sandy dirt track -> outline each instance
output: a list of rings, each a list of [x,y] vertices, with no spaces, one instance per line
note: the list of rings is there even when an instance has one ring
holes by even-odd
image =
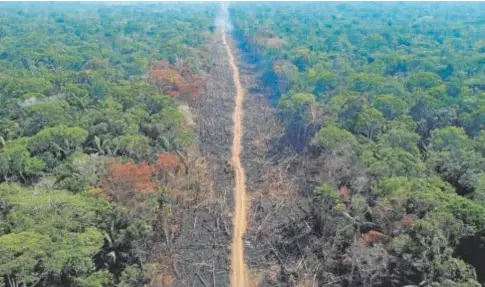
[[[239,71],[231,48],[228,44],[225,29],[222,29],[223,36],[222,39],[227,52],[234,80],[236,96],[233,117],[233,134],[232,157],[232,165],[235,175],[234,202],[235,209],[233,219],[233,235],[231,247],[231,287],[246,287],[246,274],[244,258],[244,249],[243,236],[246,230],[247,220],[246,210],[247,210],[246,190],[245,177],[245,172],[240,159],[240,155],[242,148],[241,144],[243,129],[242,125],[243,113],[243,106],[244,92],[240,82]]]

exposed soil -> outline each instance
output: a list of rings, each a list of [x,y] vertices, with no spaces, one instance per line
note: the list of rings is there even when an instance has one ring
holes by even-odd
[[[232,166],[234,170],[235,177],[234,200],[235,210],[233,220],[233,234],[231,250],[231,286],[236,287],[242,287],[246,286],[246,276],[244,258],[244,248],[243,237],[246,229],[247,221],[246,211],[247,207],[246,193],[245,172],[240,159],[243,128],[242,122],[243,114],[243,108],[244,92],[240,82],[239,71],[234,58],[231,48],[227,42],[225,30],[224,29],[222,39],[227,52],[235,86],[236,96],[233,117],[233,134],[232,157]]]

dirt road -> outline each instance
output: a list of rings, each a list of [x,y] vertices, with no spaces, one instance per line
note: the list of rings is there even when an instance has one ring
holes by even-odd
[[[232,164],[235,175],[234,201],[235,209],[233,217],[233,235],[231,249],[231,287],[246,287],[246,275],[244,257],[244,249],[243,236],[246,230],[247,219],[246,212],[247,208],[246,195],[245,172],[240,159],[240,155],[242,148],[241,144],[243,129],[242,125],[244,92],[240,82],[239,71],[233,54],[231,48],[228,44],[225,29],[222,29],[223,37],[223,43],[227,52],[233,76],[236,91],[236,96],[233,117],[233,134],[232,157]]]

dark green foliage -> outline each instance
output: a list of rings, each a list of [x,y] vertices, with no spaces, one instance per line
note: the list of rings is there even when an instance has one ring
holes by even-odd
[[[95,227],[100,225],[100,214],[109,210],[108,204],[95,199],[78,195],[73,195],[63,191],[34,190],[21,188],[15,185],[4,185],[0,185],[0,192],[3,202],[1,209],[3,227],[0,233],[1,248],[0,271],[2,276],[9,277],[18,284],[31,285],[40,280],[44,285],[54,284],[69,275],[63,272],[72,272],[82,278],[93,272],[95,267],[92,258],[103,247],[103,235],[101,230]]]
[[[143,214],[108,202],[102,191],[102,180],[108,162],[116,158],[138,162],[156,161],[159,152],[172,151],[183,156],[193,139],[193,132],[186,125],[184,117],[173,100],[146,80],[152,62],[167,60],[176,65],[181,63],[195,75],[207,67],[201,49],[211,37],[216,5],[162,4],[113,5],[105,3],[30,3],[0,3],[0,182],[10,182],[0,184],[0,285],[5,287],[26,286],[61,286],[84,287],[143,286],[151,281],[147,274],[158,269],[145,258],[152,250],[147,244],[149,237],[161,237],[154,234],[153,219],[160,214],[160,193],[154,193],[143,205]],[[22,187],[11,182],[22,183]]]
[[[485,126],[483,38],[485,34],[484,5],[480,3],[377,3],[283,3],[273,4],[259,3],[243,4],[233,4],[231,11],[236,36],[242,41],[244,50],[258,58],[265,75],[274,75],[271,81],[263,81],[270,89],[281,92],[278,108],[290,137],[318,122],[318,130],[306,150],[308,154],[304,159],[313,169],[303,172],[308,188],[313,189],[317,186],[315,212],[322,225],[313,231],[326,233],[320,239],[328,248],[310,244],[306,247],[325,254],[321,259],[321,282],[338,282],[344,286],[478,286],[477,278],[485,283],[485,274],[470,248],[464,251],[460,242],[482,242],[484,229],[485,155],[483,130]],[[277,47],[266,44],[271,37],[279,39],[283,44]],[[482,250],[478,243],[473,247]]]
[[[122,6],[71,4],[32,5],[28,10],[22,5],[2,4],[2,14],[0,18],[2,41],[0,51],[7,56],[0,58],[0,117],[0,135],[7,146],[0,151],[2,180],[36,181],[40,171],[49,172],[76,151],[105,155],[130,157],[136,160],[152,160],[155,153],[170,149],[181,151],[192,142],[192,134],[185,126],[184,119],[171,98],[161,94],[143,78],[151,63],[163,59],[168,59],[173,62],[182,60],[191,67],[196,58],[200,58],[198,49],[210,36],[209,28],[213,23],[215,10],[213,5],[167,5],[145,4],[135,11]],[[17,140],[22,136],[30,138],[21,141],[26,148],[21,151]],[[43,18],[48,11],[48,22]],[[34,161],[25,161],[32,156]]]

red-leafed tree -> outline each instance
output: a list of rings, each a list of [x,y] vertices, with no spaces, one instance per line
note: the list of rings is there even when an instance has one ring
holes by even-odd
[[[181,59],[180,62],[173,65],[166,61],[160,61],[156,62],[151,65],[150,78],[151,82],[158,86],[161,92],[169,95],[173,97],[180,97],[188,101],[197,100],[205,84],[205,80],[201,76],[196,76],[192,73],[191,73],[189,68]]]
[[[157,85],[158,85],[163,92],[174,91],[179,90],[181,86],[187,85],[186,81],[180,74],[177,70],[173,69],[163,69],[159,70],[151,70],[150,79]]]
[[[117,161],[114,161],[108,164],[107,170],[103,180],[103,191],[110,199],[125,205],[147,194],[155,192],[157,189],[158,184],[154,176],[155,172],[155,167],[146,163],[136,164],[130,162],[126,163],[121,163]]]
[[[386,237],[383,233],[377,231],[371,230],[370,231],[362,235],[362,236],[359,241],[359,244],[362,245],[370,245],[374,244],[378,242]]]
[[[175,153],[166,152],[164,153],[160,153],[157,160],[155,164],[156,167],[162,170],[169,171],[174,171],[179,168],[180,168],[181,164],[181,162],[178,157]]]

